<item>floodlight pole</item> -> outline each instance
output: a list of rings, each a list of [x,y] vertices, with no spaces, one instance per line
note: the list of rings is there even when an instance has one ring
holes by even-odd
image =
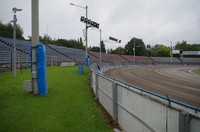
[[[167,40],[170,42],[171,49],[170,47],[170,63],[174,62],[173,61],[172,54],[173,56],[172,51],[172,41]]]
[[[102,41],[101,36],[102,38],[101,33],[101,28],[100,31],[100,64],[101,62],[101,39]]]
[[[134,38],[134,63],[135,61],[135,36]]]
[[[88,26],[86,22],[86,28],[85,26],[86,30],[85,41],[86,43],[85,56],[86,61],[88,60],[88,35],[87,37],[88,32],[87,29],[88,31]],[[73,3],[70,3],[70,5],[78,7],[86,10],[86,20],[88,17],[88,8],[87,4],[86,7],[80,6]],[[86,62],[85,63],[88,64]]]
[[[86,22],[86,54],[85,52],[86,57],[85,57],[87,61],[88,59],[88,35],[87,37],[88,31],[87,32],[88,27]],[[88,7],[87,4],[85,10],[86,8],[86,20],[88,17]]]
[[[15,43],[16,39],[16,23],[17,21],[16,14],[14,14],[13,21],[14,26],[13,27],[13,37],[14,51],[14,76],[16,79],[16,41]]]
[[[16,24],[17,20],[16,13],[18,11],[22,11],[22,9],[19,9],[15,7],[11,10],[14,12],[13,20],[10,22],[13,22],[13,40],[14,50],[13,48],[14,54],[14,76],[16,79]]]
[[[172,56],[173,58],[172,48],[173,50],[172,45],[172,40],[171,43],[171,57],[170,55],[171,59],[171,64],[173,61]]]
[[[39,42],[39,1],[37,0],[32,0],[32,86],[33,94],[38,94],[38,86],[37,71],[37,62],[36,51],[36,47]]]

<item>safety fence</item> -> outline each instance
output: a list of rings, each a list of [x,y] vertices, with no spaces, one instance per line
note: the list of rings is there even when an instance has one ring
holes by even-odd
[[[119,125],[124,131],[131,132],[135,131],[136,132],[200,132],[200,109],[166,97],[137,87],[111,77],[105,75],[101,72],[101,68],[105,68],[109,69],[113,68],[111,64],[102,64],[100,65],[96,64],[92,64],[90,73],[92,89],[94,93],[96,98],[112,117],[115,123],[118,123]],[[128,66],[128,64],[125,65],[121,63],[115,64],[113,64],[114,69],[118,67]]]

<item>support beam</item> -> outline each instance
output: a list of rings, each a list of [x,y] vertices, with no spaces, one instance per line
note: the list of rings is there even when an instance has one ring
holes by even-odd
[[[95,95],[97,100],[99,99],[99,85],[98,78],[98,74],[95,74],[95,85],[96,91]]]
[[[113,119],[115,124],[117,124],[118,118],[118,113],[117,100],[117,95],[118,97],[117,92],[117,86],[116,82],[113,82],[112,90],[113,96],[112,94],[113,100]]]

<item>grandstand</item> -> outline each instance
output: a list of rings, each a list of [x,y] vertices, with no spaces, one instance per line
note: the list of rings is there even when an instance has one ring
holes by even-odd
[[[101,55],[102,61],[107,62],[127,62],[127,60],[121,56],[119,55],[111,54],[101,53]],[[90,54],[98,58],[99,58],[100,54],[99,52],[90,52]]]
[[[61,46],[53,45],[45,45],[46,49],[46,60],[48,65],[50,65],[52,60],[52,58],[56,58],[56,64],[59,65],[63,62],[76,62],[76,64],[83,64],[85,61],[85,53],[83,50],[79,49],[69,48]],[[5,66],[9,66],[11,61],[11,58],[9,57],[11,54],[14,46],[13,45],[13,40],[12,38],[8,38],[2,37],[0,35],[0,66],[7,65]],[[17,59],[17,62],[23,64],[29,62],[30,64],[30,57],[29,57],[31,45],[31,41],[20,40],[16,40]],[[90,56],[90,60],[92,63],[95,62],[99,61],[98,58],[94,57],[95,56]]]
[[[150,57],[144,56],[135,56],[135,62],[143,62],[152,63],[153,61]],[[121,55],[121,56],[130,62],[133,62],[134,60],[134,56],[132,55]]]
[[[187,64],[200,64],[200,58],[181,58],[182,61]]]
[[[85,51],[81,49],[67,48],[69,47],[59,46],[55,45],[45,44],[46,50],[46,57],[47,65],[59,65],[63,62],[74,62],[77,64],[84,64],[85,62]],[[153,57],[139,56],[135,56],[135,60],[134,61],[134,56],[130,55],[120,55],[101,53],[102,62],[122,62],[127,63],[125,62],[142,63],[152,63],[157,64],[155,63],[162,64],[169,64],[171,59],[170,57]],[[13,44],[13,39],[11,38],[1,37],[0,35],[0,64],[1,70],[5,71],[5,69],[11,69],[12,65],[12,60]],[[16,40],[16,52],[17,50],[16,59],[17,65],[21,65],[24,67],[29,67],[30,65],[30,55],[31,41],[21,40]],[[200,64],[200,58],[179,58],[173,57],[173,63],[176,64]],[[99,62],[99,59],[100,53],[96,52],[88,52],[88,54],[90,58],[90,62],[93,63],[95,62]]]
[[[169,57],[151,57],[153,61],[153,62],[162,63],[164,64],[171,63],[171,58]],[[182,60],[176,57],[173,57],[172,59],[172,63],[179,64],[183,63],[182,62]]]

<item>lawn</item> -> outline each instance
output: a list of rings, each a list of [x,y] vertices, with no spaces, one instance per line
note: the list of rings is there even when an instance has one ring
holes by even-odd
[[[199,74],[200,74],[200,69],[196,70],[195,70],[192,72]]]
[[[45,96],[33,95],[29,93],[23,92],[22,88],[22,84],[23,80],[30,80],[30,69],[23,70],[23,74],[17,73],[17,78],[13,78],[13,73],[10,72],[6,73],[0,73],[0,132],[27,131],[43,131],[76,132],[102,132],[111,131],[110,126],[106,124],[103,118],[103,114],[99,107],[95,103],[92,97],[92,94],[89,87],[89,68],[85,68],[84,74],[80,75],[77,71],[77,67],[69,67],[65,68],[53,67],[47,67],[47,76],[48,94]]]

